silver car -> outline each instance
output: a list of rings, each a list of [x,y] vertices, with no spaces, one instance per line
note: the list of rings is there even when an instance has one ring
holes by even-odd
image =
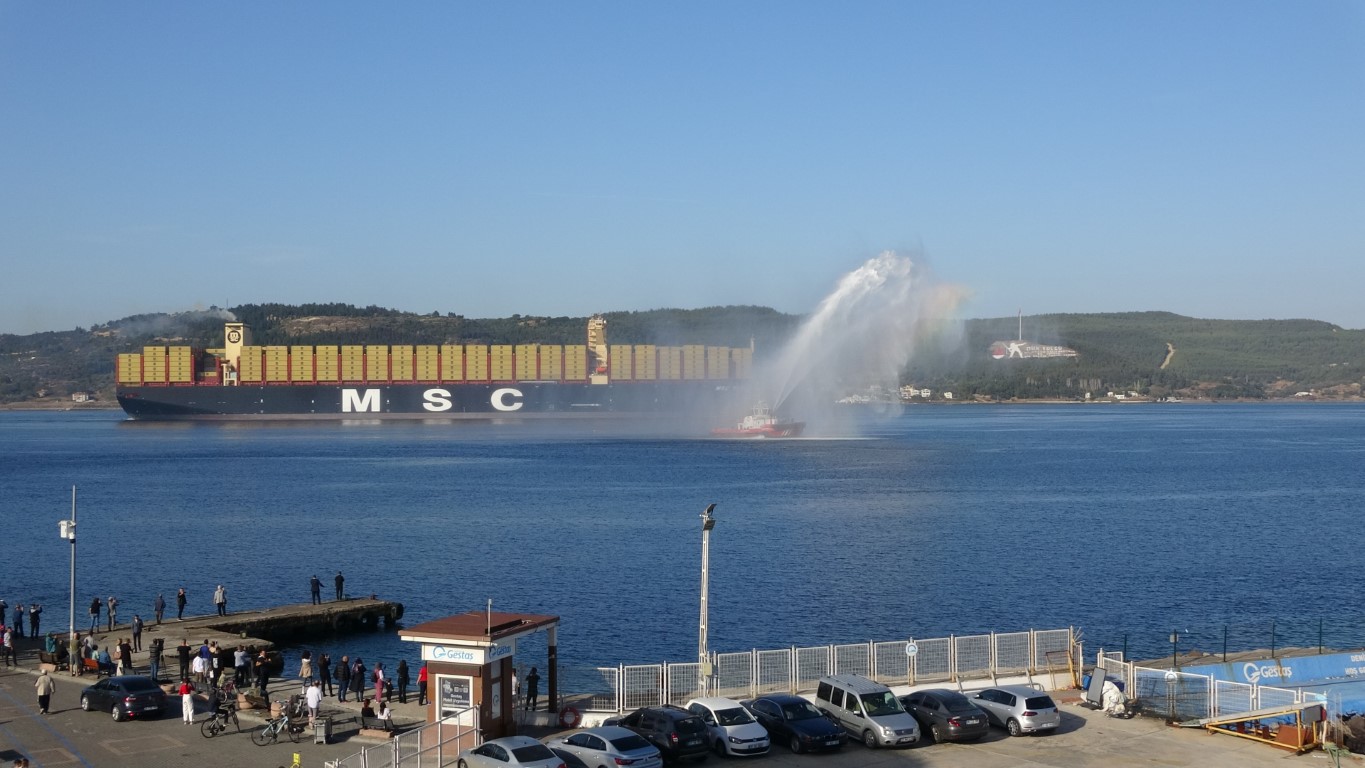
[[[660,768],[663,762],[658,749],[637,733],[620,726],[602,726],[582,730],[546,740],[545,744],[554,750],[563,750],[578,757],[590,766],[628,766],[632,768]]]
[[[970,700],[986,713],[991,724],[1005,728],[1011,736],[1056,729],[1061,723],[1060,713],[1054,701],[1046,693],[1027,686],[1018,685],[990,688],[969,694]]]
[[[458,768],[509,768],[516,766],[523,768],[564,768],[564,762],[543,744],[527,736],[509,736],[490,740],[479,746],[461,751],[457,762]]]

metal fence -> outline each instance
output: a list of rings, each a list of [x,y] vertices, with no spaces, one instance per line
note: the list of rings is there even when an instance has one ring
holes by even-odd
[[[932,638],[712,654],[712,677],[706,678],[698,662],[653,664],[598,668],[595,678],[609,690],[593,692],[584,702],[590,711],[616,712],[660,704],[681,704],[704,693],[746,699],[770,692],[805,692],[814,690],[820,678],[831,674],[854,673],[888,684],[914,684],[936,682],[990,681],[1000,676],[1028,676],[1059,672],[1080,666],[1079,648],[1070,629]]]
[[[1124,661],[1119,653],[1101,651],[1096,658],[1097,672],[1123,680],[1126,697],[1135,701],[1140,711],[1174,721],[1180,721],[1229,716],[1258,709],[1325,701],[1320,694],[1291,689],[1212,679],[1208,676],[1171,670],[1142,667]]]
[[[475,746],[481,742],[478,725],[478,711],[471,707],[437,721],[398,735],[384,743],[370,747],[340,760],[326,762],[326,768],[439,768],[456,764],[458,752],[463,748]]]

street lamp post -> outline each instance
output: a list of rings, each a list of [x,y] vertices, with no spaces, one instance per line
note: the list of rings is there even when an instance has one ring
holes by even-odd
[[[709,556],[709,541],[710,533],[716,522],[711,513],[717,504],[712,503],[707,506],[700,516],[702,520],[700,609],[699,641],[698,654],[701,693],[705,693],[706,683],[711,674],[707,643],[708,627]]]
[[[68,662],[74,670],[77,662],[77,648],[74,618],[75,612],[76,570],[76,509],[77,487],[72,485],[71,516],[69,520],[59,521],[59,529],[61,537],[69,541],[71,546],[70,553],[69,633],[68,639],[70,656]]]

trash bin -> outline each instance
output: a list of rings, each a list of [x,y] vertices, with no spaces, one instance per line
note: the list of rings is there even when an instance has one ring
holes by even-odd
[[[314,730],[314,744],[325,744],[329,743],[332,733],[332,725],[330,717],[320,716],[315,719]]]

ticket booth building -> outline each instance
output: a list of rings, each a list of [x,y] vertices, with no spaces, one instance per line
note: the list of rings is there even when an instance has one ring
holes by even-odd
[[[557,616],[483,611],[472,611],[427,622],[401,630],[400,639],[421,644],[421,658],[428,668],[428,701],[426,717],[428,723],[460,715],[460,725],[477,727],[483,740],[516,734],[515,703],[513,689],[516,643],[518,639],[539,631],[548,632],[547,653],[542,677],[547,684],[542,702],[557,701]]]

